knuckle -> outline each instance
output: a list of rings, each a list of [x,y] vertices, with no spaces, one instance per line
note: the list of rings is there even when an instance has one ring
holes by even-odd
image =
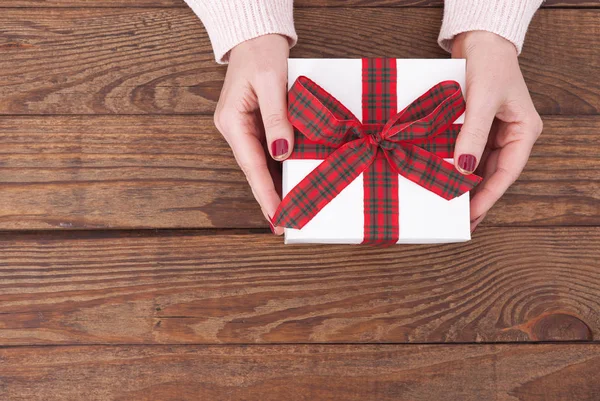
[[[467,138],[473,143],[477,145],[485,145],[487,142],[488,137],[489,133],[488,131],[480,127],[471,127],[467,130],[466,135],[467,133]]]
[[[213,117],[214,124],[221,134],[225,136],[237,125],[241,123],[239,116],[239,112],[236,111],[234,107],[228,106],[218,107]]]
[[[229,124],[230,119],[230,115],[227,111],[222,108],[219,108],[215,111],[213,119],[215,125],[218,130],[222,133],[226,130]]]
[[[508,126],[507,126],[505,131],[504,136],[505,137],[507,142],[511,142],[523,140],[525,137],[525,131],[523,126],[519,124],[512,124]]]
[[[214,124],[218,131],[222,132],[222,117],[220,113],[221,112],[216,111],[214,114],[213,119]]]
[[[276,113],[272,113],[263,117],[263,121],[265,129],[268,130],[280,127],[285,123],[286,119],[282,114]]]
[[[522,121],[527,115],[527,109],[521,100],[517,99],[508,99],[503,106],[500,115],[500,117],[508,121]]]
[[[239,166],[250,182],[253,175],[253,172],[262,167],[262,163],[251,160],[243,160],[238,162]]]
[[[504,191],[500,188],[495,187],[491,187],[488,185],[484,187],[478,192],[481,192],[486,197],[492,200],[492,204],[496,202],[504,195]],[[491,205],[484,211],[487,212],[491,206]]]
[[[238,164],[240,168],[246,177],[246,178],[251,185],[252,183],[252,176],[251,171],[252,173],[252,167],[246,162],[238,162]]]
[[[241,163],[238,163],[240,168],[247,178],[249,182],[250,180],[250,175],[249,173],[251,170],[247,163],[239,162]]]
[[[539,138],[543,130],[543,122],[541,118],[537,112],[534,112],[528,116],[519,127],[514,129],[516,131],[520,131],[519,134],[521,135],[513,135],[530,139],[532,138],[534,142]]]
[[[539,114],[536,113],[534,119],[533,125],[534,127],[534,131],[536,139],[540,136],[543,130],[543,125],[544,127],[543,121],[539,115]]]
[[[512,171],[507,169],[503,167],[498,167],[497,170],[498,173],[506,176],[511,184],[513,183],[518,179],[520,175],[520,171]]]

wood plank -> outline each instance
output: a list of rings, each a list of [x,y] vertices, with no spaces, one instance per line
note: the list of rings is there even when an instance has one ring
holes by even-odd
[[[186,7],[184,0],[3,0],[0,4],[0,8],[7,7],[21,7],[25,8],[38,7],[88,7],[92,8],[105,7],[122,7],[126,8],[143,7]],[[307,7],[348,7],[352,6],[357,7],[443,7],[443,0],[295,0],[294,4],[296,8]],[[541,7],[568,7],[572,8],[583,7],[600,7],[600,3],[596,0],[546,0]]]
[[[547,116],[543,118],[545,125],[544,132],[534,147],[527,165],[521,176],[489,213],[486,224],[499,225],[600,225],[600,148],[592,143],[597,141],[596,136],[600,131],[600,121],[596,117],[588,118],[583,116],[563,117],[553,117]]]
[[[67,116],[63,117],[0,117],[0,230],[66,229],[197,228],[266,228],[266,223],[227,145],[213,125],[210,117],[178,116]],[[546,117],[545,131],[535,147],[526,170],[518,181],[495,207],[484,224],[493,225],[600,225],[600,117]]]
[[[83,9],[30,10],[10,9],[0,14],[0,48],[11,55],[0,60],[0,114],[126,114],[213,113],[225,70],[214,64],[210,44],[201,24],[190,10],[162,8],[144,9],[111,8],[105,9]],[[594,61],[600,59],[600,10],[561,10],[540,10],[532,23],[521,63],[535,103],[542,114],[598,114],[600,109],[600,65]],[[303,41],[292,52],[293,57],[372,57],[381,56],[409,58],[448,57],[436,43],[442,13],[440,9],[393,8],[387,9],[310,8],[296,10],[297,29]]]
[[[5,117],[0,119],[0,205],[0,229],[163,228],[215,227],[265,227],[266,223],[254,198],[226,143],[216,131],[210,118],[173,116],[167,117],[86,117],[20,118]]]
[[[64,344],[293,343],[419,343],[472,342],[587,341],[600,339],[600,227],[588,228],[490,228],[477,231],[472,242],[461,244],[378,248],[338,246],[282,246],[282,240],[269,234],[241,235],[205,235],[193,232],[125,236],[119,233],[65,233],[60,236],[3,234],[0,238],[0,345]]]
[[[600,388],[597,372],[600,367],[600,345],[584,344],[572,345],[531,345],[491,345],[434,346],[378,345],[319,346],[311,345],[263,346],[167,346],[145,347],[126,346],[112,347],[33,347],[0,349],[0,380],[5,398],[14,401],[53,401],[155,400],[170,401],[195,400],[293,401],[318,400],[438,401],[445,400],[477,401],[486,400],[509,401],[557,401],[562,400],[597,401]]]

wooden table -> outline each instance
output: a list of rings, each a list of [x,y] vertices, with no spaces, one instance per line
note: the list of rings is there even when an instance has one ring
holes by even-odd
[[[0,400],[250,400],[425,400],[545,400],[596,401],[600,399],[600,165],[600,1],[548,1],[533,20],[520,64],[546,127],[522,176],[492,211],[470,243],[439,246],[404,246],[384,249],[344,246],[282,246],[282,239],[271,235],[244,179],[211,119],[226,69],[215,64],[204,28],[181,0],[1,0],[0,5],[0,375]],[[292,52],[293,57],[448,57],[435,43],[442,14],[441,0],[297,0],[296,21],[302,41]]]

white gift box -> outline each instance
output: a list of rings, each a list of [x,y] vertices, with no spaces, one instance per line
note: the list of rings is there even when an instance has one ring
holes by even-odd
[[[429,191],[404,177],[399,176],[399,243],[410,243],[414,244],[460,242],[470,240],[470,224],[469,193],[464,194],[449,201]],[[301,229],[285,228],[285,244],[302,243],[359,244],[364,240],[364,204],[363,175],[361,174]],[[288,84],[290,88],[299,76],[307,76],[339,100],[358,118],[362,118],[362,59],[289,59],[288,64]],[[397,59],[397,101],[399,112],[436,84],[445,80],[454,80],[460,84],[464,95],[465,91],[465,59]],[[296,160],[290,159],[283,162],[283,180],[282,191],[284,196],[318,165],[323,160]],[[454,123],[462,123],[465,116],[460,116]]]

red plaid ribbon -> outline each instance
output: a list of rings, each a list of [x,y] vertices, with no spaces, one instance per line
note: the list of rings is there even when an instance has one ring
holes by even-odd
[[[294,150],[290,159],[326,159],[295,187],[284,198],[273,218],[273,223],[277,226],[301,229],[326,205],[357,177],[364,172],[364,243],[377,244],[397,243],[399,236],[398,174],[448,200],[461,195],[475,187],[481,180],[479,176],[462,174],[442,158],[451,157],[460,126],[452,123],[465,111],[465,104],[459,84],[453,81],[443,81],[434,86],[399,113],[396,113],[396,59],[364,59],[363,64],[363,124],[343,104],[307,77],[299,77],[290,90],[288,114],[296,133]]]

